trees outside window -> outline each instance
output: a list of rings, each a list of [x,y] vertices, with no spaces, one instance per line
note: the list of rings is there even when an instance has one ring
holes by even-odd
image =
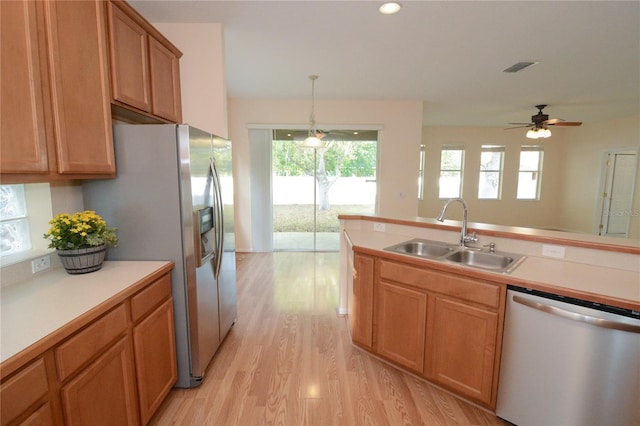
[[[478,195],[478,199],[492,199],[499,200],[501,197],[501,190],[504,154],[505,146],[489,145],[483,145],[481,149],[480,168]]]

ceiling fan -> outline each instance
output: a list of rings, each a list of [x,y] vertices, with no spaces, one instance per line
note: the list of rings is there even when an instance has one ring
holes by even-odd
[[[516,126],[504,129],[506,130],[526,127],[530,128],[526,135],[529,138],[535,139],[540,138],[546,138],[552,135],[547,126],[578,126],[582,125],[582,122],[575,122],[565,121],[564,119],[554,118],[549,119],[549,115],[543,113],[543,109],[548,105],[535,105],[539,112],[536,114],[531,116],[531,122],[527,123],[508,123]]]

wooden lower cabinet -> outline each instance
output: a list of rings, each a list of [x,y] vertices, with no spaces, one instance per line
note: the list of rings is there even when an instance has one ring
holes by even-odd
[[[39,357],[4,382],[0,388],[0,424],[4,426],[10,424],[27,424],[50,425],[55,424],[53,411],[49,402],[50,395],[47,370],[45,364],[44,357]]]
[[[375,349],[377,353],[403,366],[419,373],[423,373],[423,365],[424,361],[427,296],[426,292],[413,289],[392,283],[380,281],[377,288],[377,310],[375,330],[376,330]]]
[[[373,309],[372,326],[372,352],[435,383],[491,409],[495,409],[506,292],[506,286],[485,280],[386,259],[381,257],[368,256],[374,262],[373,301],[359,297],[355,312],[364,312],[370,307],[362,305],[370,302]]]
[[[374,259],[375,258],[357,253],[353,256],[352,275],[352,279],[350,283],[350,290],[348,296],[348,317],[352,341],[367,348],[371,348],[373,335],[373,290],[374,268]]]
[[[430,330],[428,341],[429,352],[425,358],[429,378],[463,395],[490,406],[492,394],[499,317],[498,313],[472,306],[458,300],[435,296],[429,318]]]
[[[138,394],[142,424],[146,424],[165,398],[177,380],[177,366],[175,348],[175,341],[172,299],[168,299],[139,324],[133,328],[133,336]]]
[[[35,358],[12,362],[11,370],[0,370],[3,374],[0,390],[0,424],[45,425],[54,424],[77,425],[143,425],[147,424],[177,380],[177,368],[170,270],[150,280],[134,294],[125,296],[114,306],[102,308],[90,315],[93,319],[89,321],[80,319],[73,321],[57,331],[61,337],[42,348]]]
[[[70,425],[139,425],[134,372],[132,361],[131,346],[126,336],[120,339],[101,356],[80,372],[77,376],[61,389],[61,394],[65,424]]]

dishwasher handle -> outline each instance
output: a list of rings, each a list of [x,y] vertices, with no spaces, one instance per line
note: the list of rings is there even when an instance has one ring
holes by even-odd
[[[513,301],[515,302],[534,309],[572,320],[604,328],[636,333],[640,333],[640,326],[621,322],[613,321],[595,317],[574,312],[553,306],[547,305],[527,299],[517,295],[513,295]]]

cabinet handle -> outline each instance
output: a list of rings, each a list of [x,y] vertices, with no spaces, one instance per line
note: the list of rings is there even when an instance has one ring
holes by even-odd
[[[604,319],[578,313],[553,306],[547,305],[524,298],[520,296],[514,295],[512,300],[515,302],[534,309],[572,320],[589,324],[598,327],[636,333],[640,333],[640,326],[614,321]]]

